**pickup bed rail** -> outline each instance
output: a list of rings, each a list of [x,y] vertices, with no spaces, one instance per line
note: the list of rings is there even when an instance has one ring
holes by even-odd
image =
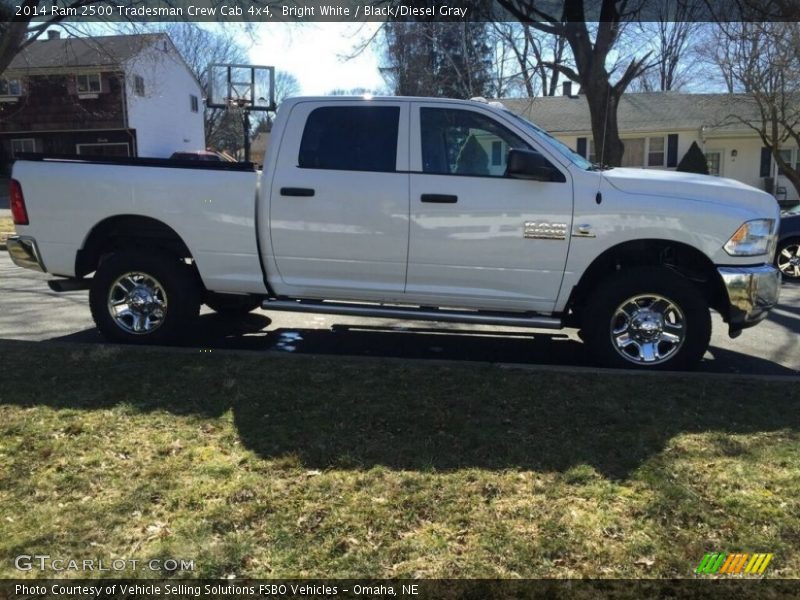
[[[256,170],[254,162],[238,162],[187,160],[144,157],[113,157],[59,154],[29,153],[18,153],[16,157],[19,160],[53,162],[67,162],[89,164],[98,164],[128,166],[192,169],[222,171],[252,172]]]

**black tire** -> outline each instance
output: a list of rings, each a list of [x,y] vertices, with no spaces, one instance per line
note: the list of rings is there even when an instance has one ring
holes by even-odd
[[[122,251],[112,255],[101,263],[92,281],[89,297],[92,316],[102,335],[109,341],[138,344],[170,344],[180,341],[187,333],[199,313],[201,294],[196,276],[192,269],[177,258],[165,253],[141,251]],[[127,316],[113,317],[110,302],[114,297],[122,298],[121,313],[135,303],[142,303],[143,308],[137,314],[153,329],[133,332],[135,317]],[[155,291],[143,301],[140,296],[135,298],[122,292],[123,287],[115,286],[117,280],[129,273],[142,275],[121,282],[125,289],[145,290],[144,294]],[[161,300],[165,309],[145,315],[141,312],[155,305]]]
[[[797,262],[800,257],[800,238],[792,238],[784,240],[779,243],[775,258],[775,265],[781,272],[782,277],[784,281],[800,282],[800,263]],[[784,252],[792,255],[791,257],[785,256]]]
[[[205,300],[205,304],[214,311],[221,315],[229,317],[241,317],[261,307],[262,299],[256,296],[209,293]]]
[[[627,368],[651,370],[674,370],[694,368],[701,360],[710,343],[711,321],[709,306],[701,290],[689,281],[669,269],[656,267],[623,270],[610,277],[598,286],[588,299],[582,318],[582,334],[591,353],[600,364],[614,368]]]

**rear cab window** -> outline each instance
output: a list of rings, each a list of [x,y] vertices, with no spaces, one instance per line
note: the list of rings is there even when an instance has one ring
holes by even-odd
[[[397,164],[400,111],[399,106],[326,106],[313,109],[306,120],[298,155],[298,168],[379,172],[395,172]]]

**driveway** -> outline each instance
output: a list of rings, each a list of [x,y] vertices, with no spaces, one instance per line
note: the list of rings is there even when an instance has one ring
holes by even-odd
[[[551,331],[501,327],[475,326],[465,330],[452,325],[320,315],[256,312],[241,320],[228,321],[204,308],[196,330],[187,345],[208,349],[240,349],[264,351],[481,361],[501,363],[590,366],[591,362],[574,330]],[[5,251],[0,251],[0,339],[42,341],[57,340],[96,344],[103,342],[93,325],[88,306],[87,291],[54,294],[45,284],[49,276],[13,266]],[[781,305],[771,313],[770,319],[733,340],[728,338],[725,326],[715,314],[711,347],[700,368],[707,372],[800,375],[800,285],[783,284]]]

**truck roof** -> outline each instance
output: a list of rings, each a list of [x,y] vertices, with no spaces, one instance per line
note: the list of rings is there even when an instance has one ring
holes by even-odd
[[[362,101],[366,102],[373,101],[414,102],[419,102],[434,103],[438,102],[451,104],[456,103],[471,106],[479,105],[505,109],[499,102],[492,102],[484,98],[461,99],[434,97],[400,96],[375,96],[366,94],[355,96],[298,96],[285,99],[282,104],[293,104],[310,101],[317,102],[347,102]]]

